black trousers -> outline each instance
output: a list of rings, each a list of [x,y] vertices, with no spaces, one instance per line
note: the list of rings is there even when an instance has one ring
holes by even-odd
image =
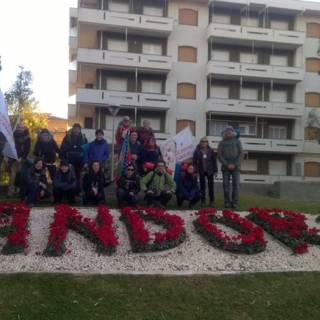
[[[209,193],[209,197],[211,202],[214,201],[214,176],[215,175],[211,174],[209,176],[207,172],[202,172],[204,173],[199,174],[200,182],[200,189],[202,193],[202,200],[205,201],[206,197],[206,188],[205,179],[207,178]]]
[[[65,197],[70,203],[74,203],[75,199],[75,194],[76,190],[74,189],[72,189],[65,191],[61,188],[58,188],[54,187],[53,192],[54,202],[61,202],[61,200]]]
[[[154,200],[155,201],[159,201],[161,204],[165,206],[170,200],[172,197],[172,193],[167,193],[167,191],[161,191],[160,195],[155,196],[155,194],[153,193],[146,193],[145,198],[146,202],[147,200],[147,205],[153,205]]]
[[[183,193],[178,193],[176,194],[177,200],[177,204],[178,206],[182,206],[184,200],[188,200],[189,202],[189,206],[193,206],[202,199],[202,192],[197,192],[194,197],[190,200],[186,197],[185,197]]]

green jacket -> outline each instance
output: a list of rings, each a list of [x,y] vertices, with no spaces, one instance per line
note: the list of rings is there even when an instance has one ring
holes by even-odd
[[[151,190],[152,186],[156,186],[160,191],[165,190],[175,192],[176,188],[176,184],[172,178],[168,173],[164,171],[163,173],[158,172],[156,168],[155,171],[150,171],[145,177],[144,176],[140,182],[140,186],[142,191]],[[170,189],[166,190],[165,185],[169,185]]]

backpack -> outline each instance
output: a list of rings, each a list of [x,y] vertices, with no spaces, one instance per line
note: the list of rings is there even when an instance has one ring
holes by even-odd
[[[26,193],[26,188],[27,186],[26,181],[27,173],[30,167],[32,167],[34,163],[34,159],[30,158],[28,158],[24,160],[24,161],[19,172],[18,171],[15,178],[14,185],[15,187],[20,188],[19,195],[21,200],[23,201]]]
[[[70,128],[66,133],[67,140],[69,147],[71,144],[71,137],[73,128]],[[81,132],[82,145],[83,144],[85,143],[85,138],[86,138],[85,134]]]

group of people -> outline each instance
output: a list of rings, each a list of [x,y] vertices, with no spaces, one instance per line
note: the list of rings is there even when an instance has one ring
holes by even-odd
[[[154,205],[164,208],[175,193],[178,207],[182,207],[184,201],[188,201],[188,208],[192,209],[197,202],[201,201],[201,206],[206,207],[206,185],[208,186],[209,206],[215,207],[214,190],[214,178],[218,176],[217,157],[220,161],[223,180],[225,207],[237,209],[240,179],[241,162],[243,158],[243,152],[241,141],[235,137],[235,132],[231,126],[227,126],[220,141],[217,154],[211,148],[206,137],[202,138],[194,151],[193,160],[180,174],[176,180],[168,173],[149,121],[145,120],[142,127],[136,129],[134,124],[126,115],[118,126],[116,134],[116,142],[119,149],[126,143],[130,146],[130,159],[128,159],[121,176],[117,178],[117,190],[116,194],[120,208],[126,205],[136,205],[139,201],[139,194],[142,190],[145,194],[144,199],[149,206]],[[26,174],[24,188],[20,193],[21,198],[26,197],[26,202],[28,206],[32,207],[37,199],[45,199],[53,196],[52,202],[57,205],[64,199],[73,205],[77,194],[81,196],[83,204],[98,203],[106,198],[104,190],[111,182],[107,180],[103,171],[105,163],[109,156],[109,144],[104,138],[104,132],[100,129],[95,130],[95,139],[90,144],[82,132],[80,124],[76,123],[67,133],[59,147],[48,129],[42,129],[38,135],[34,150],[35,159]],[[7,198],[15,197],[18,190],[15,183],[16,177],[29,153],[31,144],[28,130],[23,123],[19,123],[14,132],[14,138],[18,159],[10,161],[9,170],[10,174]],[[47,168],[53,184],[52,195],[48,188],[48,182],[44,168]],[[57,169],[55,162],[57,153],[61,160]],[[232,178],[232,196],[230,199],[230,178]]]

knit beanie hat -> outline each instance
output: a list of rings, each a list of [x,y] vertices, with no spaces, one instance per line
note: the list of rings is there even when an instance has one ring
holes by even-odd
[[[80,124],[79,123],[75,123],[74,125],[73,123],[73,128],[77,127],[78,128],[81,130],[82,129]]]
[[[234,132],[234,130],[232,126],[226,126],[225,131],[230,130],[233,132]]]
[[[68,160],[64,159],[63,158],[60,162],[60,167],[64,165],[65,166],[69,166],[69,164]]]

